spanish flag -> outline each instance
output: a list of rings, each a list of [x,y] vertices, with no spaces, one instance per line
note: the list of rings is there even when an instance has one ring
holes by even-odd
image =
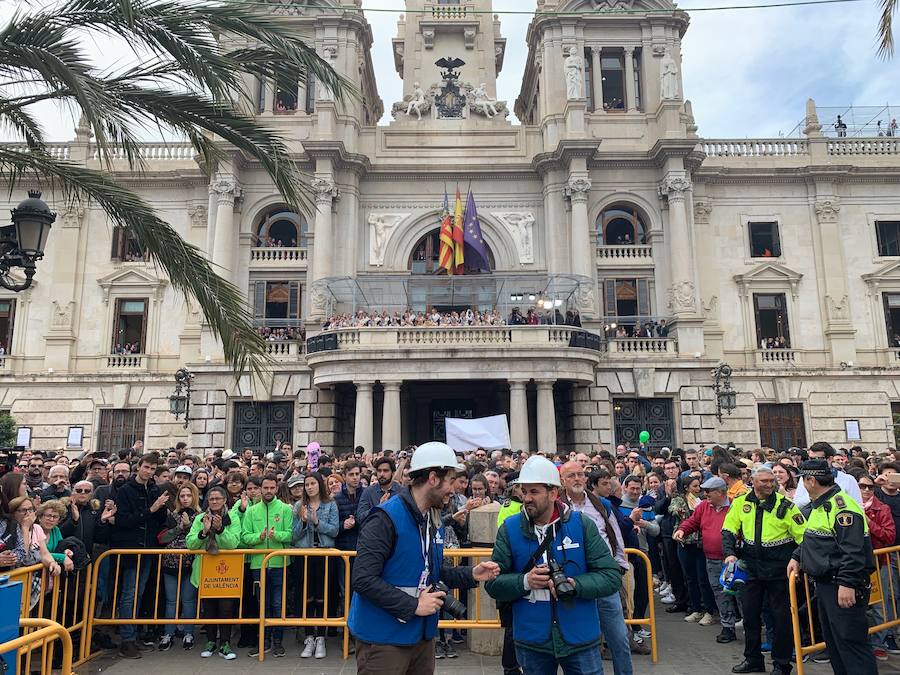
[[[464,274],[464,234],[463,211],[463,206],[459,189],[457,185],[452,236],[454,244],[454,248],[455,254],[454,258],[455,274]]]
[[[448,197],[445,190],[439,238],[440,242],[439,253],[439,266],[447,271],[448,276],[454,274],[454,254],[453,227],[451,215],[449,210]]]

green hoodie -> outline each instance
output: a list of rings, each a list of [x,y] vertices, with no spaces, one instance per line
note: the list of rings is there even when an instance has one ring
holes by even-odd
[[[261,549],[283,549],[290,546],[292,539],[292,532],[293,514],[290,506],[275,498],[269,504],[263,500],[249,507],[243,515],[241,527],[241,541],[244,548]],[[271,560],[267,567],[280,568],[290,563],[290,558],[278,557]],[[251,569],[260,569],[264,554],[250,556]],[[262,532],[274,527],[274,537],[261,540]]]
[[[240,522],[230,517],[230,523],[216,537],[216,542],[220,552],[240,548]],[[194,519],[186,540],[186,546],[192,550],[207,550],[210,541],[209,537],[200,538],[203,528],[203,519],[207,512],[200,512]],[[199,589],[199,583],[201,568],[201,555],[193,556],[191,579],[191,584]]]

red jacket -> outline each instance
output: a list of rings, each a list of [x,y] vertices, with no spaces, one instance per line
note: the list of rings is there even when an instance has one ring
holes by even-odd
[[[699,530],[701,534],[701,542],[705,557],[710,560],[724,560],[724,555],[722,541],[722,528],[729,509],[727,505],[717,510],[711,506],[708,499],[701,501],[690,516],[679,525],[677,529],[683,531],[685,535],[691,534]]]
[[[886,548],[894,545],[895,537],[895,525],[890,508],[874,496],[870,505],[865,508],[865,514],[867,518],[871,543],[874,549]]]

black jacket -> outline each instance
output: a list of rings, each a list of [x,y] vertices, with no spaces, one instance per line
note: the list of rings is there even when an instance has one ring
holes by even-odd
[[[61,492],[57,492],[55,486],[51,485],[43,490],[39,496],[42,503],[52,500],[57,500],[71,495],[71,489],[65,486]]]
[[[166,522],[167,510],[163,507],[152,514],[149,509],[162,492],[153,481],[141,486],[133,476],[125,485],[116,492],[115,501],[116,507],[115,524],[110,530],[109,543],[111,548],[153,548],[158,546],[157,535]]]
[[[381,576],[385,562],[391,557],[396,541],[396,533],[391,517],[382,509],[374,508],[361,526],[356,557],[352,572],[352,590],[402,621],[410,620],[414,615],[418,603],[416,599],[383,580]],[[471,566],[454,566],[445,559],[440,571],[440,579],[450,588],[469,589],[478,585],[473,576]],[[395,497],[401,499],[419,526],[424,530],[425,520],[407,489],[403,488]]]
[[[344,521],[351,515],[355,517],[363,488],[358,486],[356,492],[351,497],[345,484],[339,493],[334,496],[334,500],[338,508],[339,531],[335,539],[335,547],[341,550],[356,550],[360,523],[357,519],[351,529],[344,529]]]
[[[78,507],[80,518],[76,521],[71,518],[71,511],[67,511],[66,517],[59,526],[63,537],[75,537],[82,541],[88,554],[93,557],[94,543],[104,543],[108,540],[110,525],[100,522],[102,508],[96,509],[89,503]]]

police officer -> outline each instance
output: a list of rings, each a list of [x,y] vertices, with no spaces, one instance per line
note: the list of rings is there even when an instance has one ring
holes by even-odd
[[[761,650],[761,616],[764,601],[775,618],[775,637],[772,647],[773,675],[787,674],[791,672],[791,625],[786,567],[797,545],[802,540],[805,523],[804,517],[793,503],[775,490],[776,480],[771,469],[763,465],[752,472],[752,490],[734,500],[725,519],[722,532],[725,564],[740,560],[747,573],[747,581],[741,596],[745,636],[744,661],[732,668],[733,673],[767,672]]]
[[[532,456],[523,466],[517,482],[522,486],[523,507],[521,512],[506,519],[498,531],[492,557],[502,572],[496,579],[487,583],[485,589],[495,600],[512,604],[512,632],[518,662],[525,675],[547,675],[562,667],[564,674],[601,673],[599,616],[596,599],[618,593],[622,581],[618,566],[594,523],[559,500],[560,492],[560,473],[551,461],[541,456]],[[551,574],[551,566],[559,565],[559,575]]]
[[[868,624],[866,615],[869,599],[871,573],[875,570],[875,562],[865,514],[861,506],[836,484],[834,475],[825,459],[806,460],[801,466],[800,475],[811,499],[804,539],[788,566],[788,573],[804,571],[814,582],[821,625],[835,675],[876,675],[877,669],[874,654],[868,642]]]
[[[451,588],[472,588],[480,581],[494,579],[500,568],[490,561],[471,567],[454,567],[443,562],[444,529],[441,525],[441,509],[451,494],[459,465],[454,451],[445,443],[431,442],[418,447],[410,460],[410,486],[373,508],[361,524],[356,560],[352,572],[352,595],[348,624],[350,631],[356,638],[357,671],[359,675],[427,675],[434,672],[434,641],[439,616],[446,592],[433,590],[433,583],[442,582]]]

